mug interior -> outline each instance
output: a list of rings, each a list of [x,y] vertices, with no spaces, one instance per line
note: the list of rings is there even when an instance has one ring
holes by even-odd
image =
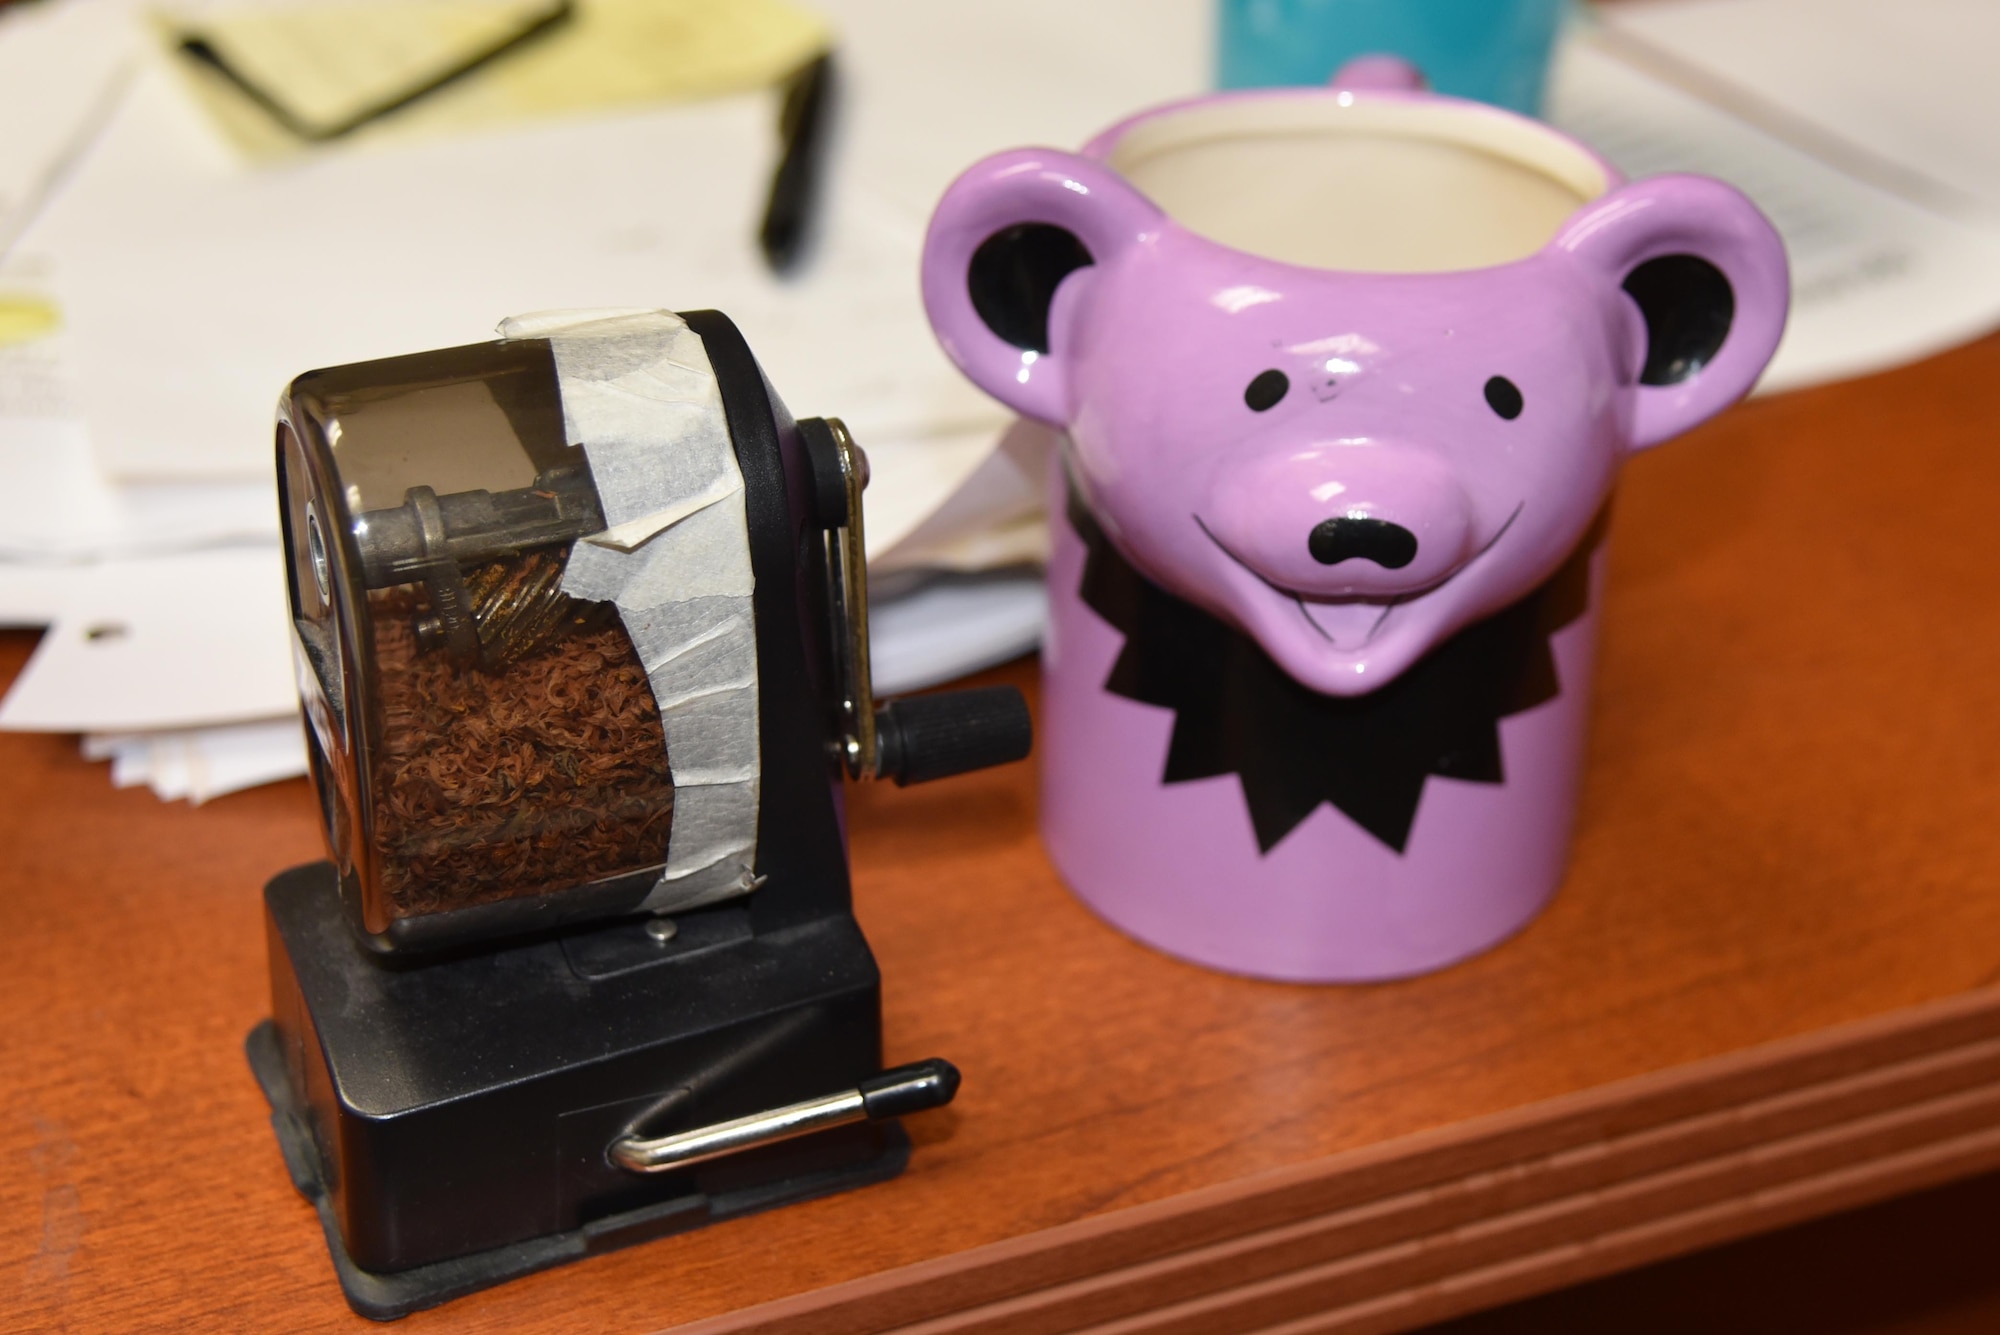
[[[1614,184],[1604,164],[1581,145],[1535,122],[1471,104],[1424,98],[1385,97],[1316,90],[1220,98],[1191,104],[1137,121],[1110,143],[1104,160],[1188,230],[1235,249],[1297,265],[1364,272],[1434,272],[1482,268],[1523,259],[1547,244],[1575,209],[1605,193]]]

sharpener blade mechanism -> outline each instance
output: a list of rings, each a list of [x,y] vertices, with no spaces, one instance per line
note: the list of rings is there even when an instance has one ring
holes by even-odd
[[[355,533],[366,588],[379,590],[420,582],[429,596],[429,610],[417,617],[413,630],[420,650],[446,650],[463,663],[477,662],[490,670],[502,669],[539,646],[565,605],[560,589],[561,563],[547,564],[548,575],[509,598],[488,601],[476,598],[462,572],[551,546],[566,545],[605,528],[602,511],[587,466],[565,465],[542,471],[530,486],[496,493],[480,490],[439,495],[427,485],[409,487],[403,505],[367,512],[357,518]],[[324,568],[322,541],[315,545],[315,573]],[[491,631],[486,623],[498,619],[501,627]],[[316,516],[308,518],[317,536]]]

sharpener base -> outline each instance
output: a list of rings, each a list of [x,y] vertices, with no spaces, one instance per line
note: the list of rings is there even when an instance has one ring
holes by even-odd
[[[351,1308],[362,1316],[385,1322],[529,1274],[614,1249],[893,1178],[905,1168],[911,1151],[909,1139],[897,1122],[867,1123],[822,1133],[809,1139],[819,1145],[841,1140],[875,1145],[873,1158],[714,1194],[695,1192],[594,1221],[576,1229],[400,1271],[384,1273],[363,1269],[350,1257],[317,1170],[319,1154],[291,1092],[276,1026],[267,1019],[251,1030],[245,1045],[250,1067],[272,1108],[271,1121],[293,1186],[317,1209],[338,1281]]]
[[[664,943],[631,921],[412,964],[383,958],[360,943],[346,922],[333,866],[320,862],[279,875],[265,889],[273,1011],[248,1042],[294,1182],[321,1214],[342,1284],[357,1311],[384,1319],[596,1251],[893,1176],[909,1153],[901,1134],[876,1124],[845,1125],[657,1172],[635,1172],[612,1161],[610,1147],[627,1134],[669,1136],[848,1090],[881,1073],[879,975],[857,924],[843,911],[760,931],[753,910],[727,904],[679,915],[680,932]]]

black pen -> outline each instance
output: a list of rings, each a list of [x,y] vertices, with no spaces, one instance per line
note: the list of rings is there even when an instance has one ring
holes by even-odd
[[[796,264],[804,249],[820,177],[830,119],[829,104],[834,76],[831,52],[817,57],[798,71],[788,83],[779,118],[781,156],[773,177],[758,240],[768,265],[775,273],[786,273]]]

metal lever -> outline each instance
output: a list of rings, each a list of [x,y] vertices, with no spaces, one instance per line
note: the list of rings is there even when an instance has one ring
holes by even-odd
[[[612,1143],[607,1153],[612,1163],[631,1172],[650,1173],[676,1170],[732,1154],[842,1125],[897,1116],[947,1105],[959,1090],[960,1074],[950,1062],[934,1058],[890,1070],[847,1091],[655,1139],[625,1135]]]
[[[478,489],[441,495],[426,485],[407,488],[403,505],[363,512],[353,526],[365,588],[374,589],[421,581],[427,589],[430,611],[417,619],[415,630],[421,648],[443,648],[463,663],[482,657],[493,667],[530,648],[570,604],[559,589],[561,562],[518,579],[487,578],[478,591],[468,587],[465,569],[559,544],[567,544],[605,528],[601,505],[587,464],[566,464],[542,471],[531,486],[495,493]],[[316,579],[324,562],[322,539],[312,550]],[[309,543],[317,531],[317,515],[308,512]]]
[[[544,469],[530,486],[494,493],[481,489],[439,495],[427,485],[409,488],[403,505],[364,512],[355,518],[354,533],[366,588],[382,588],[422,579],[441,562],[467,567],[543,546],[569,542],[600,531],[606,526],[592,476],[584,463]]]
[[[839,638],[840,748],[849,776],[874,778],[880,765],[869,644],[867,579],[863,492],[869,478],[866,458],[839,418],[824,418],[823,422],[837,458],[842,505],[841,522],[827,533],[831,566],[830,591],[834,629]]]

